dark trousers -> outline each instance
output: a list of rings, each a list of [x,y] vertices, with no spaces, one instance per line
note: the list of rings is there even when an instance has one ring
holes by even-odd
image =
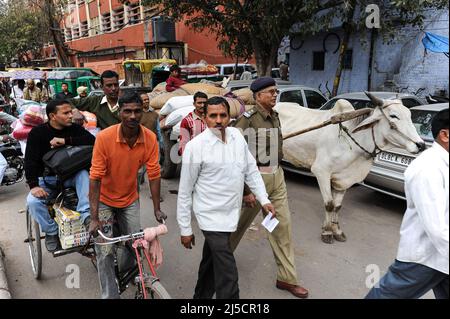
[[[237,268],[234,256],[230,246],[229,240],[231,233],[223,232],[216,232],[202,231],[205,237],[205,241],[203,251],[203,255],[199,270],[198,280],[196,285],[194,299],[211,299],[216,292],[216,299],[239,299],[238,274]]]
[[[418,299],[432,289],[436,299],[449,299],[449,275],[420,264],[407,262],[402,262],[395,260],[384,277],[380,281],[377,287],[372,288],[365,299]]]

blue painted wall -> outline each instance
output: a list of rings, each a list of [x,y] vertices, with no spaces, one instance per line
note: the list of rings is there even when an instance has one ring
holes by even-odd
[[[437,90],[446,90],[447,94],[449,89],[449,59],[443,54],[429,52],[425,55],[421,40],[424,34],[416,29],[410,28],[404,28],[399,31],[397,39],[390,45],[384,44],[380,37],[376,38],[374,46],[374,60],[372,72],[372,84],[370,90],[390,90],[389,82],[399,87],[409,87],[409,91],[415,91],[419,88],[426,87],[429,93],[433,93]],[[329,33],[321,33],[305,40],[303,46],[297,50],[290,49],[290,78],[293,83],[305,85],[317,88],[322,83],[323,92],[325,84],[329,80],[328,88],[332,89],[338,58],[338,52],[332,53],[337,47],[338,43],[334,36],[326,40],[325,71],[312,71],[313,57],[313,51],[323,51],[323,38]],[[368,90],[369,62],[369,40],[368,35],[361,39],[362,35],[354,33],[349,42],[349,49],[353,49],[353,65],[351,70],[343,70],[339,93]],[[448,11],[431,11],[427,13],[428,17],[425,22],[425,30],[434,33],[448,37],[449,33]],[[343,30],[333,31],[337,33],[343,38]]]

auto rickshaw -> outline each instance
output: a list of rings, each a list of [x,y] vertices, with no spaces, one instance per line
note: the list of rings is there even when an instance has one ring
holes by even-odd
[[[87,87],[87,91],[88,95],[91,91],[101,88],[101,80],[97,73],[92,70],[88,68],[55,68],[47,73],[47,78],[52,94],[57,94],[62,92],[62,83],[68,83],[68,89],[73,95],[77,95],[77,88],[81,86]]]
[[[146,60],[127,60],[122,63],[125,75],[125,85],[135,87],[147,87],[152,89],[161,82],[165,82],[170,75],[169,69],[171,65],[177,64],[177,61],[172,59],[160,59]]]

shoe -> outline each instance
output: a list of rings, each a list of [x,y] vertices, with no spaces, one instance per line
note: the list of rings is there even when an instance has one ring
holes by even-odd
[[[45,239],[45,244],[46,248],[49,252],[53,252],[57,250],[59,245],[59,239],[58,235],[50,235],[46,234]]]
[[[298,285],[294,285],[283,282],[277,280],[276,285],[277,288],[281,290],[286,290],[290,292],[293,295],[298,298],[307,298],[308,296],[308,290]]]

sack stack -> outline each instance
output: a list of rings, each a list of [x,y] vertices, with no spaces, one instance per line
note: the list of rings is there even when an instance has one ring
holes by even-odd
[[[84,226],[81,221],[81,216],[78,212],[68,209],[64,207],[60,207],[54,203],[53,208],[55,212],[55,220],[58,225],[60,242],[63,249],[68,249],[80,246],[86,245],[89,239],[89,233]]]

